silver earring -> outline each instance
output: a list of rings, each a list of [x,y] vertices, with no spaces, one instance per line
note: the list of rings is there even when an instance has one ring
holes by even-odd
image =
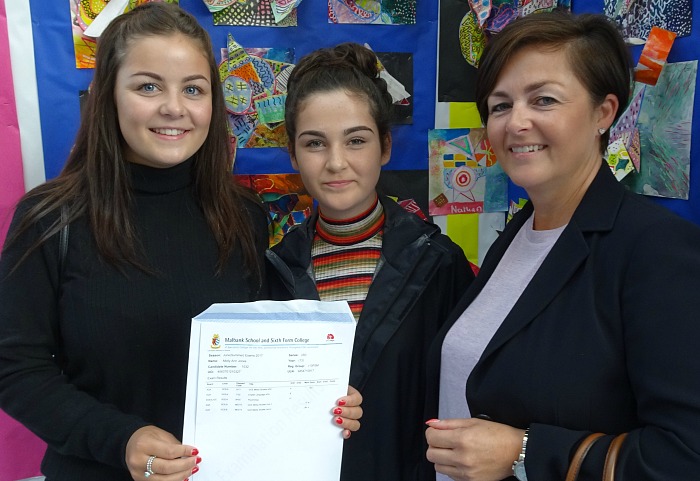
[[[599,128],[598,131],[600,135],[603,135],[607,129],[603,128]]]

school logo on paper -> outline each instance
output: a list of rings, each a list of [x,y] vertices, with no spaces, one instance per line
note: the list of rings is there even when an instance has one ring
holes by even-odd
[[[211,343],[211,348],[214,349],[219,349],[221,346],[221,342],[219,334],[215,334],[212,336]]]
[[[333,341],[335,338],[333,334],[332,333],[328,333],[330,334],[327,334],[326,339],[328,341]]]

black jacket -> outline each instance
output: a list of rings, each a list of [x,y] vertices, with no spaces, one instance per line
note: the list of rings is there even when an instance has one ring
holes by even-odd
[[[462,250],[441,233],[438,227],[406,211],[392,200],[380,196],[385,213],[382,253],[376,276],[370,287],[356,331],[349,384],[359,389],[364,397],[362,427],[345,442],[341,480],[346,481],[426,481],[418,470],[426,467],[424,437],[425,360],[428,347],[456,301],[474,277]],[[268,252],[268,260],[273,268],[269,275],[273,298],[280,300],[295,298],[320,299],[311,272],[311,248],[317,216],[315,215],[287,234],[283,241]]]
[[[601,480],[605,454],[614,434],[630,431],[617,458],[617,481],[697,480],[700,463],[700,358],[697,345],[700,338],[700,228],[624,188],[604,163],[570,221],[526,289],[494,335],[468,379],[465,392],[471,413],[489,415],[493,420],[520,428],[530,427],[525,466],[530,480],[562,480],[579,441],[592,432],[608,433],[586,456],[578,481]],[[440,349],[445,333],[486,284],[517,232],[534,209],[530,203],[506,227],[487,254],[477,278],[448,319],[430,353],[429,380],[432,414],[437,413]]]

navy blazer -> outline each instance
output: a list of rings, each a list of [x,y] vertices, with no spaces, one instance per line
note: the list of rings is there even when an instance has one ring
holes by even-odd
[[[487,346],[467,381],[466,395],[471,413],[487,415],[494,421],[530,430],[525,464],[528,478],[535,481],[563,480],[573,453],[582,439],[591,432],[607,433],[587,455],[578,481],[600,480],[607,448],[616,433],[629,432],[618,458],[617,481],[672,480],[700,480],[700,353],[697,347],[700,334],[700,228],[625,188],[616,180],[604,162],[573,216],[541,266]],[[441,345],[448,330],[485,285],[516,234],[534,209],[530,202],[510,222],[488,252],[478,275],[454,310],[432,346],[429,363],[429,416],[436,417]]]

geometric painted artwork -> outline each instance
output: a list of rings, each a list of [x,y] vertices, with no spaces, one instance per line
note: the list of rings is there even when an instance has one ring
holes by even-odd
[[[640,170],[641,158],[641,150],[639,130],[637,126],[645,91],[644,84],[639,84],[638,88],[635,92],[628,106],[610,130],[609,143],[604,158],[619,181],[631,172]]]
[[[483,128],[476,129],[441,129],[429,130],[429,215],[440,215],[474,213],[484,212],[484,200],[486,193],[487,168],[495,164],[496,160]]]
[[[74,0],[70,0],[70,8],[71,22],[76,68],[81,69],[95,67],[95,55],[97,38],[91,37],[85,34],[86,30],[99,15],[103,13],[110,0],[94,0],[88,1]],[[138,5],[149,2],[149,0],[129,0],[123,6],[119,5],[121,12],[112,12],[108,9],[106,14],[112,18],[116,15],[127,12],[134,9]],[[173,3],[177,4],[179,0],[150,0],[151,1],[163,1],[167,3]],[[115,2],[115,6],[120,0],[112,0]]]
[[[628,175],[623,182],[635,192],[652,196],[688,199],[689,191],[691,129],[698,60],[686,62],[670,63],[665,65],[655,86],[636,84],[635,94],[644,88],[644,95],[637,123],[641,149],[641,163],[639,172]]]
[[[301,0],[203,0],[213,15],[214,25],[264,26],[277,27],[286,27],[297,26],[297,6]]]
[[[416,0],[328,0],[328,22],[339,24],[376,24],[385,25],[416,24]]]
[[[627,42],[633,44],[642,44],[646,42],[652,27],[658,27],[675,33],[680,37],[690,35],[692,23],[692,0],[604,0],[604,13],[618,24]]]
[[[235,175],[236,179],[242,184],[257,192],[268,209],[271,219],[270,246],[274,245],[279,242],[290,227],[301,223],[311,214],[313,207],[313,200],[304,187],[300,174],[261,174],[259,175]]]
[[[292,62],[294,55],[292,49],[244,49],[229,33],[227,47],[224,58],[220,66],[220,74],[231,134],[235,138],[237,147],[243,148],[272,147],[287,147],[287,137],[284,125],[284,106],[286,98],[286,82],[294,66]]]

